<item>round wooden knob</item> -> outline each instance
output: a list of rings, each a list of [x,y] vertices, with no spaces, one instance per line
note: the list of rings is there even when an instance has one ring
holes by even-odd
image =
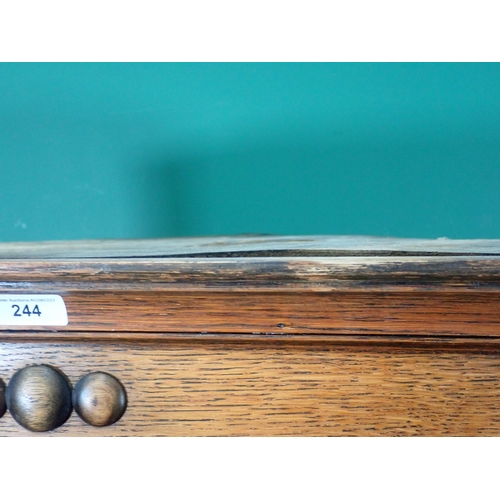
[[[0,418],[3,416],[6,410],[5,393],[5,384],[1,378],[0,381]]]
[[[125,412],[127,404],[126,392],[121,383],[114,377],[106,373],[100,372],[95,372],[87,375],[80,379],[76,385],[73,392],[73,403],[75,410],[80,417],[87,423],[94,426],[106,426],[111,425],[119,420]]]
[[[31,431],[40,432],[52,430],[62,425],[69,417],[72,410],[70,386],[63,375],[52,367],[45,365],[35,365],[26,367],[15,373],[8,385],[6,392],[6,404],[14,419],[22,426]]]

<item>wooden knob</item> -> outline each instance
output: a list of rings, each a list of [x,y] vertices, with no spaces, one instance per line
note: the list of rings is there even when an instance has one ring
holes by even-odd
[[[6,392],[6,404],[14,419],[22,426],[31,431],[40,432],[52,430],[62,425],[69,417],[72,410],[70,386],[63,375],[52,367],[45,365],[35,365],[26,367],[15,373],[8,385]]]
[[[0,418],[3,416],[6,410],[5,393],[5,384],[1,378],[0,381]]]
[[[127,404],[126,392],[121,383],[114,377],[106,373],[100,372],[95,372],[87,375],[80,379],[76,385],[73,392],[73,403],[75,410],[80,417],[87,423],[94,426],[106,426],[111,425],[119,420],[125,412]]]

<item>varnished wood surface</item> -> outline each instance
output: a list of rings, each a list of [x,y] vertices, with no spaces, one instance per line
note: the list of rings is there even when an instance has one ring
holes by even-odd
[[[0,377],[8,382],[16,370],[33,363],[47,363],[64,371],[73,385],[86,374],[100,370],[118,378],[127,391],[128,407],[121,420],[109,427],[96,428],[85,424],[76,414],[49,435],[164,435],[173,436],[304,435],[315,436],[338,435],[500,435],[500,240],[407,240],[360,237],[246,237],[232,238],[201,238],[170,240],[61,242],[0,244],[0,293],[51,293],[63,296],[70,320],[66,327],[0,327]],[[0,421],[0,435],[33,435],[16,424],[8,412]]]
[[[500,257],[362,257],[185,259],[85,261],[60,261],[0,260],[0,293],[59,293],[68,307],[69,323],[67,327],[56,329],[60,332],[144,332],[316,334],[342,333],[468,335],[495,336],[500,334]],[[1,336],[5,339],[16,327],[0,326]],[[21,330],[52,330],[52,328],[26,327]]]
[[[34,365],[30,363],[19,370],[12,376],[7,388],[5,397],[9,413],[18,424],[27,429],[34,432],[44,432],[57,428],[67,420],[72,410],[71,390],[64,375],[56,369],[46,364],[38,364]]]
[[[59,327],[53,334],[65,338],[67,332],[122,332],[122,337],[135,338],[150,332],[216,333],[240,333],[278,335],[289,334],[351,334],[481,336],[500,336],[500,292],[416,292],[395,293],[379,291],[375,292],[284,293],[235,292],[199,293],[191,292],[157,293],[152,292],[76,293],[63,295],[68,310],[69,324],[65,327]],[[0,338],[15,338],[19,331],[37,330],[54,331],[54,327],[20,327],[2,326],[0,330]]]
[[[119,290],[140,291],[247,291],[251,290],[286,291],[381,290],[405,291],[442,289],[453,290],[498,289],[500,282],[500,256],[407,256],[385,257],[363,256],[335,257],[240,257],[216,258],[111,259],[107,260],[90,259],[60,260],[0,259],[0,290],[41,292],[47,290],[62,292],[91,291],[115,291]]]
[[[330,344],[281,341],[275,340],[241,342],[213,339],[209,341],[119,342],[102,344],[97,342],[26,343],[0,343],[0,377],[8,381],[17,370],[29,363],[45,363],[61,368],[73,385],[84,375],[93,371],[106,371],[117,377],[127,390],[128,408],[122,418],[113,426],[98,428],[84,424],[75,412],[63,426],[48,433],[34,434],[20,427],[7,412],[0,420],[0,435],[147,436],[206,436],[287,435],[322,436],[352,435],[363,436],[441,436],[445,435],[486,436],[500,435],[500,349],[488,342],[465,346],[428,345],[424,346],[343,344],[331,339]]]
[[[73,390],[73,406],[75,411],[86,424],[99,427],[111,425],[118,421],[126,410],[127,402],[126,392],[122,384],[113,376],[107,373],[101,372],[93,372],[84,376],[78,381]]]
[[[69,320],[67,327],[22,327],[0,326],[0,338],[11,338],[18,331],[57,331],[63,339],[67,332],[94,332],[183,333],[313,334],[440,335],[463,336],[500,336],[500,240],[463,241],[443,240],[410,240],[358,237],[242,237],[238,238],[202,238],[165,240],[56,242],[0,245],[0,293],[56,293],[63,297],[67,305]]]

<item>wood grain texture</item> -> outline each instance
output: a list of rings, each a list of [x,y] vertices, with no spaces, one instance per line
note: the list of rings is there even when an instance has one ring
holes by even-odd
[[[74,412],[63,427],[42,435],[65,436],[263,436],[292,435],[315,436],[422,436],[493,436],[500,435],[500,352],[497,347],[480,343],[468,347],[437,345],[424,347],[397,345],[346,345],[331,338],[330,344],[270,340],[243,342],[231,342],[220,338],[209,341],[125,342],[101,344],[97,342],[63,343],[0,343],[0,377],[9,380],[16,370],[31,362],[47,363],[58,367],[66,373],[73,385],[84,375],[93,371],[106,371],[117,377],[127,390],[129,405],[123,417],[115,425],[99,428],[85,425]],[[0,421],[0,435],[37,435],[21,428],[8,413]]]
[[[354,257],[245,257],[211,258],[116,259],[102,260],[88,259],[62,260],[0,260],[0,285],[2,290],[39,292],[46,289],[62,292],[90,290],[115,291],[119,290],[136,291],[220,291],[275,290],[310,291],[353,290],[365,289],[375,290],[387,287],[396,291],[423,289],[433,290],[444,287],[448,290],[481,288],[487,290],[498,287],[500,279],[500,256],[455,256],[408,256],[386,257],[358,256]]]
[[[94,331],[103,332],[154,332],[316,334],[342,333],[468,335],[499,336],[500,302],[500,257],[365,257],[297,258],[164,259],[156,261],[138,260],[82,261],[0,261],[0,293],[56,293],[62,295],[68,307],[69,323],[66,328],[56,328],[58,332]],[[16,327],[0,326],[0,338],[7,338]],[[25,327],[21,330],[55,330],[41,327]]]
[[[15,373],[8,384],[5,398],[10,415],[16,420],[18,424],[33,432],[45,432],[61,426],[67,419],[72,411],[71,390],[63,374],[47,364],[30,365],[22,368]]]
[[[0,293],[51,293],[63,296],[70,320],[66,327],[0,327],[0,378],[9,381],[15,371],[31,363],[46,363],[64,370],[73,385],[86,374],[100,371],[112,374],[125,385],[129,405],[121,420],[108,427],[90,427],[74,413],[64,425],[49,435],[226,436],[265,435],[374,435],[500,435],[500,240],[407,240],[359,237],[252,237],[167,240],[55,242],[24,244],[0,244]],[[0,421],[0,435],[31,435],[6,414]]]
[[[317,334],[342,333],[468,335],[495,336],[499,334],[500,302],[500,240],[463,241],[443,240],[409,240],[357,237],[242,237],[131,241],[88,241],[0,245],[0,293],[56,293],[63,296],[68,308],[69,325],[56,331],[63,332],[143,332]],[[1,326],[2,338],[8,338],[13,330],[50,330],[54,328],[27,327],[23,329]]]
[[[126,392],[121,383],[114,377],[107,373],[101,372],[94,372],[86,375],[78,381],[73,390],[73,406],[76,412],[85,423],[99,427],[111,425],[118,421],[126,410],[127,402]]]
[[[15,331],[40,330],[53,331],[52,336],[66,337],[66,332],[122,332],[122,337],[139,338],[142,334],[154,332],[215,333],[240,333],[278,335],[289,334],[355,334],[402,335],[500,336],[500,292],[445,293],[441,292],[394,293],[377,291],[378,292],[281,293],[236,292],[202,293],[189,292],[165,293],[83,293],[63,294],[68,311],[69,323],[66,327],[0,327],[0,338],[13,338],[18,335]]]

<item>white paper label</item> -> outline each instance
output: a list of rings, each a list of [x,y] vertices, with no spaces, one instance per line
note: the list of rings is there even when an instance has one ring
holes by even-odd
[[[68,322],[67,310],[64,301],[60,295],[54,295],[0,294],[0,326],[66,326]]]

